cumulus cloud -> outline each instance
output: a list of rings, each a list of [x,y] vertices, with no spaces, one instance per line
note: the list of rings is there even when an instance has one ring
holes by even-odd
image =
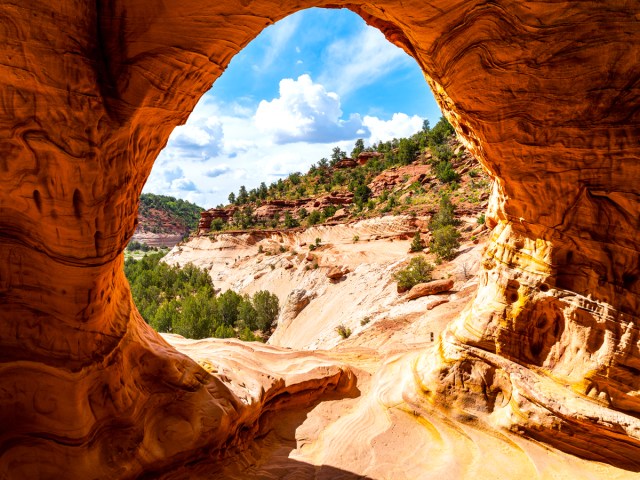
[[[170,170],[166,170],[162,172],[163,175],[165,180],[169,183],[179,178],[183,177],[184,173],[182,169],[179,167],[174,168],[176,169]]]
[[[227,165],[219,165],[205,172],[204,175],[211,178],[215,178],[231,172],[232,168]],[[235,156],[237,155],[233,154],[231,155]]]
[[[323,85],[313,82],[309,75],[303,74],[296,80],[287,78],[280,81],[279,88],[280,97],[269,101],[264,100],[260,102],[255,115],[255,124],[261,131],[272,135],[274,143],[281,144],[304,141],[311,143],[323,143],[340,141],[368,135],[369,133],[359,114],[353,114],[346,120],[342,119],[342,113],[339,96],[334,92],[328,92]]]
[[[167,149],[172,152],[172,157],[180,159],[186,159],[194,161],[206,161],[218,155],[222,149],[223,143],[223,131],[221,123],[214,117],[205,118],[176,128],[172,133],[169,139]]]
[[[198,190],[197,186],[195,185],[193,181],[186,178],[176,179],[172,184],[172,190],[191,192],[197,192]]]
[[[323,74],[319,77],[319,81],[330,89],[335,91],[341,96],[345,96],[353,91],[374,83],[384,76],[413,61],[404,51],[389,42],[378,29],[365,25],[357,34],[347,38],[341,38],[329,46],[324,61]]]
[[[380,141],[387,141],[396,138],[408,137],[419,131],[422,127],[423,123],[423,119],[416,115],[410,117],[404,113],[394,113],[391,119],[386,121],[372,116],[365,116],[362,123],[368,128],[371,134],[369,141],[370,144],[376,143]]]

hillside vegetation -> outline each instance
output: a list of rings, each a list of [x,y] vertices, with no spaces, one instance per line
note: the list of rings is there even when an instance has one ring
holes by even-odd
[[[148,232],[160,234],[178,234],[185,235],[196,229],[200,218],[200,213],[205,209],[188,201],[170,196],[158,195],[151,193],[143,193],[140,197],[139,211],[138,216],[139,221],[137,230],[141,232]]]
[[[268,338],[271,328],[279,313],[279,305],[278,298],[267,291],[256,292],[252,297],[229,290],[216,296],[211,278],[206,271],[189,264],[181,268],[177,266],[170,266],[160,260],[165,255],[161,253],[152,253],[139,260],[129,258],[125,263],[125,273],[129,281],[134,301],[144,319],[158,332],[176,333],[188,338],[198,339],[211,337],[224,338],[238,337],[243,340],[254,341]]]
[[[444,117],[431,129],[426,120],[421,131],[408,138],[395,139],[365,148],[362,140],[356,141],[350,157],[338,147],[334,148],[330,158],[323,158],[311,166],[306,174],[296,172],[267,186],[263,181],[258,188],[248,190],[242,185],[238,192],[229,194],[229,205],[218,205],[211,221],[211,231],[290,228],[299,226],[306,227],[329,221],[343,221],[370,218],[388,214],[407,214],[414,215],[431,214],[437,211],[441,195],[447,194],[455,204],[466,204],[473,207],[488,195],[489,180],[478,163],[457,140],[452,127]]]

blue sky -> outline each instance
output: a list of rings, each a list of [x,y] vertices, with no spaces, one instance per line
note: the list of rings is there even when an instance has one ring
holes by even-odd
[[[268,184],[294,171],[304,171],[322,157],[329,157],[333,147],[338,146],[350,153],[356,139],[363,138],[366,146],[381,140],[410,135],[419,130],[425,117],[434,125],[440,117],[440,111],[415,61],[401,50],[389,43],[377,29],[367,26],[361,18],[348,10],[330,10],[313,8],[294,14],[267,28],[232,60],[227,70],[200,101],[186,124],[174,130],[166,147],[157,159],[144,191],[185,198],[207,208],[227,202],[228,194],[244,184],[249,190],[264,181]]]

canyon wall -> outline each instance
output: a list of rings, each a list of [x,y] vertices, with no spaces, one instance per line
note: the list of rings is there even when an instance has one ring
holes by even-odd
[[[638,320],[640,286],[640,183],[640,80],[640,10],[632,2],[473,0],[394,1],[248,0],[115,0],[107,2],[62,1],[54,3],[35,0],[28,2],[1,1],[0,126],[0,472],[2,477],[134,477],[203,455],[222,455],[228,446],[250,441],[263,404],[241,399],[237,391],[170,347],[144,324],[133,304],[122,269],[122,251],[135,230],[138,197],[153,163],[174,127],[184,122],[200,97],[222,73],[233,56],[265,27],[294,12],[311,7],[350,8],[416,59],[442,107],[469,148],[496,179],[488,220],[495,226],[477,299],[442,338],[439,353],[416,362],[415,402],[469,417],[485,416],[491,424],[549,442],[566,450],[633,469],[640,469],[640,342]],[[297,388],[284,381],[277,386],[294,404],[298,393],[304,401],[325,390],[346,388],[348,372],[339,368]]]

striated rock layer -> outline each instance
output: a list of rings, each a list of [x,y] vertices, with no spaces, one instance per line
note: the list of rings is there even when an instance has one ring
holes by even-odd
[[[489,218],[494,230],[477,299],[444,335],[438,353],[414,362],[420,402],[528,435],[586,457],[640,470],[640,339],[638,329],[640,282],[639,134],[640,12],[632,2],[417,0],[332,1],[310,0],[117,0],[102,2],[27,2],[1,1],[0,127],[0,476],[11,478],[102,478],[139,476],[203,454],[223,455],[229,445],[249,441],[260,415],[248,412],[235,392],[150,332],[134,308],[122,268],[122,251],[135,229],[138,196],[154,161],[174,126],[184,122],[199,98],[221,74],[233,56],[268,25],[296,11],[313,6],[350,8],[415,58],[465,144],[496,178]]]

